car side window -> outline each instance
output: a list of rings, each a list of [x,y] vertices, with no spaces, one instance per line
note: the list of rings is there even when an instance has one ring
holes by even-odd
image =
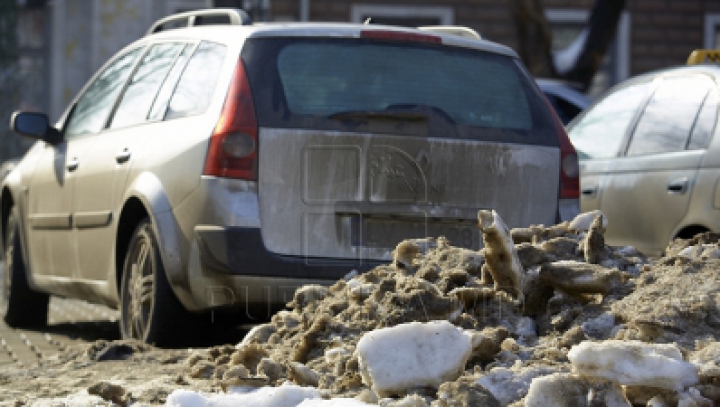
[[[571,126],[568,133],[580,159],[596,159],[616,157],[620,149],[629,126],[635,116],[636,112],[649,93],[652,82],[636,83],[619,89],[608,95]]]
[[[163,43],[152,46],[148,52],[143,58],[141,63],[129,83],[117,108],[109,128],[116,128],[123,127],[144,122],[148,115],[152,104],[162,84],[184,44],[180,43]]]
[[[708,146],[714,130],[717,119],[719,98],[717,89],[713,87],[708,94],[698,115],[698,117],[693,128],[689,143],[687,148],[690,150],[697,149],[704,149]]]
[[[190,59],[170,100],[165,119],[170,119],[204,113],[212,100],[219,74],[222,68],[226,52],[225,45],[209,42],[202,42]]]
[[[194,48],[194,45],[188,44],[182,51],[173,65],[162,85],[153,103],[148,119],[152,121],[162,120],[166,111],[171,97],[176,87],[181,75]]]
[[[85,134],[96,134],[103,129],[109,116],[122,89],[133,68],[142,48],[135,48],[115,60],[99,75],[78,100],[71,115],[66,123],[64,132],[66,140]]]
[[[698,112],[712,85],[712,80],[705,76],[696,75],[694,76],[672,77],[664,78],[662,82],[649,101],[637,125],[627,150],[627,156],[634,156],[672,152],[685,150],[693,124],[698,116]]]

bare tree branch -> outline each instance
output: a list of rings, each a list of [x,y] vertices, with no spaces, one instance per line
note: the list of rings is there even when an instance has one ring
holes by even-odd
[[[511,11],[516,23],[519,41],[519,53],[521,58],[532,74],[538,77],[556,77],[557,75],[553,62],[551,53],[552,41],[552,34],[550,26],[544,13],[544,7],[541,0],[511,0],[510,5]]]
[[[593,78],[601,66],[604,57],[615,36],[619,20],[625,5],[625,0],[596,0],[587,22],[585,30],[578,40],[581,44],[573,44],[578,46],[577,53],[573,51],[563,56],[570,56],[570,64],[566,66],[567,60],[562,66],[558,66],[552,52],[552,31],[545,15],[542,0],[512,0],[509,5],[516,24],[519,41],[519,55],[532,74],[537,77],[561,78],[579,85],[586,91],[589,87]]]
[[[593,78],[601,66],[604,57],[615,36],[619,20],[625,5],[625,0],[597,0],[592,10],[587,23],[587,29],[588,31],[585,43],[580,54],[572,68],[560,76],[562,78],[575,83],[581,84],[584,90],[588,90]]]

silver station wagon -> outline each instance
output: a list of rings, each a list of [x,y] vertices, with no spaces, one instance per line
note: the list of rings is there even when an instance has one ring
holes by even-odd
[[[93,77],[53,127],[44,113],[15,113],[11,125],[16,132],[39,140],[2,184],[1,215],[7,262],[2,293],[6,321],[14,326],[46,323],[48,295],[74,297],[121,308],[121,335],[163,345],[194,331],[209,319],[208,311],[239,312],[241,317],[266,318],[272,308],[285,304],[298,286],[309,283],[330,284],[354,269],[361,271],[385,261],[401,239],[444,235],[455,245],[476,249],[481,245],[476,218],[478,209],[496,209],[511,227],[554,223],[564,211],[577,210],[579,188],[577,157],[559,121],[512,50],[490,42],[436,31],[359,24],[253,24],[241,10],[215,9],[173,15],[155,23],[146,36],[120,51]]]

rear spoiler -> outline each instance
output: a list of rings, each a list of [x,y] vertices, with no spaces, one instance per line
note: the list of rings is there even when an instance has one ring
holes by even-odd
[[[455,35],[467,38],[476,39],[482,39],[478,32],[470,28],[462,26],[421,26],[417,29],[421,30],[433,32],[441,34],[448,34]]]

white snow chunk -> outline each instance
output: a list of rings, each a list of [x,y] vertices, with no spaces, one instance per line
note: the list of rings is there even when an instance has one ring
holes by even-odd
[[[558,373],[533,380],[524,403],[524,407],[574,407],[584,405],[600,405],[608,407],[632,407],[625,397],[622,387],[615,382],[609,383],[599,383],[600,391],[596,388],[591,388],[588,382],[568,374]]]
[[[687,247],[679,252],[678,255],[681,256],[690,258],[694,257],[698,257],[702,250],[702,246],[694,245],[695,246],[691,246]]]
[[[413,322],[376,330],[364,334],[357,345],[356,351],[359,357],[360,372],[364,383],[371,386],[376,393],[381,396],[404,392],[411,387],[426,386],[437,387],[444,382],[458,379],[472,351],[472,335],[446,321],[433,321],[428,323]]]
[[[338,348],[331,348],[325,351],[324,356],[327,363],[331,363],[335,360],[344,355],[348,355],[350,353],[347,349],[340,347],[336,347]]]
[[[310,387],[301,387],[287,382],[278,387],[246,388],[234,388],[232,392],[219,394],[205,394],[187,390],[176,390],[171,393],[166,402],[166,407],[223,407],[242,406],[265,407],[295,407],[307,399],[321,399],[321,394],[317,389]]]
[[[496,399],[504,406],[508,405],[525,397],[534,378],[550,375],[558,372],[558,368],[548,367],[532,367],[524,368],[519,371],[501,367],[497,367],[492,369],[489,373],[480,378],[477,382],[491,392]]]
[[[615,316],[611,313],[606,312],[595,318],[590,319],[583,323],[581,327],[584,333],[593,338],[606,339],[616,324]]]
[[[317,399],[305,400],[296,407],[356,407],[377,406],[374,404],[368,404],[353,398],[337,398],[329,400]]]
[[[515,334],[524,339],[533,338],[537,337],[537,327],[535,322],[532,318],[526,317],[522,317],[517,321],[515,329]]]
[[[704,257],[711,258],[720,258],[720,250],[716,244],[705,244],[703,245],[696,245],[687,247],[678,253],[679,257],[680,256],[691,258],[700,258]]]
[[[578,215],[570,222],[569,228],[579,231],[588,231],[592,222],[598,215],[602,215],[603,223],[603,227],[607,227],[608,222],[607,218],[602,211],[598,210],[593,210],[595,211],[585,212]]]
[[[359,275],[359,273],[357,270],[353,269],[352,271],[346,274],[343,278],[345,281],[349,281],[353,279]]]
[[[96,395],[89,395],[86,390],[84,390],[78,393],[69,395],[63,398],[51,398],[35,400],[30,404],[34,407],[91,407],[114,406],[116,405],[112,402],[103,400],[102,398]]]
[[[688,386],[698,382],[697,368],[690,363],[683,361],[680,351],[675,344],[649,344],[638,341],[607,340],[602,342],[591,342],[587,341],[573,347],[567,355],[570,360],[575,371],[582,375],[602,378],[619,382],[623,385],[636,385],[653,387],[679,391]]]

